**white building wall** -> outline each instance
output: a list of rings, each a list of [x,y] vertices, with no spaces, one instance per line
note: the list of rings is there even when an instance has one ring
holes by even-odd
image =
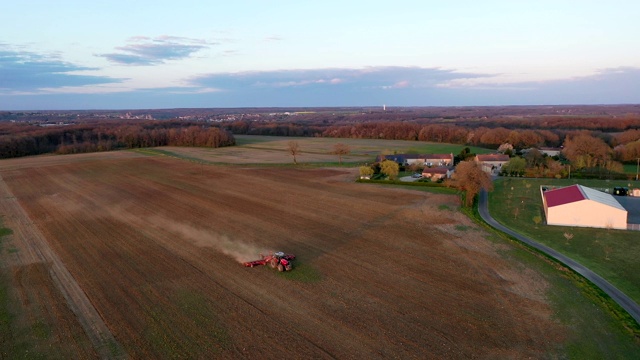
[[[551,207],[547,207],[547,224],[552,225],[587,227],[609,228],[618,229],[627,229],[627,211],[615,208],[590,200],[584,200],[575,202]]]

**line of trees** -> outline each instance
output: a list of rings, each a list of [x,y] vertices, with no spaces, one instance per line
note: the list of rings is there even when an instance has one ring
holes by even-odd
[[[321,136],[326,137],[349,138],[387,139],[400,140],[413,140],[446,143],[463,144],[496,148],[507,141],[517,148],[523,148],[542,145],[547,146],[559,146],[562,142],[562,134],[557,133],[549,130],[511,129],[500,127],[496,128],[480,127],[467,127],[455,125],[432,124],[426,125],[421,125],[413,123],[368,123],[345,126],[332,126],[322,132]]]
[[[153,121],[132,123],[97,121],[96,122],[64,126],[53,126],[43,127],[35,125],[16,123],[0,123],[0,158],[7,158],[50,153],[58,153],[63,154],[108,151],[118,149],[160,146],[189,146],[218,147],[234,145],[236,140],[231,133],[224,129],[214,126],[178,121]]]
[[[503,143],[509,143],[518,149],[538,146],[557,147],[561,146],[567,137],[585,130],[591,135],[600,139],[613,148],[626,145],[616,150],[620,154],[616,157],[622,161],[629,161],[636,156],[640,144],[625,145],[640,140],[640,115],[633,113],[618,115],[597,114],[589,115],[570,115],[580,109],[567,110],[569,115],[537,115],[482,117],[462,116],[473,109],[447,109],[440,112],[422,109],[410,109],[402,112],[342,113],[318,112],[287,117],[273,118],[246,119],[225,123],[224,127],[235,134],[286,136],[311,136],[341,138],[357,138],[426,141],[481,146],[495,149]],[[501,111],[482,108],[474,112]],[[452,111],[454,116],[444,116],[443,113]]]

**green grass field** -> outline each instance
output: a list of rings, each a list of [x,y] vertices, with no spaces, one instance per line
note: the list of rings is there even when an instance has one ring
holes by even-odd
[[[571,180],[503,178],[494,183],[495,190],[490,194],[489,208],[493,217],[503,224],[541,243],[557,250],[583,264],[606,279],[636,301],[640,303],[640,232],[631,231],[575,227],[549,226],[544,224],[544,213],[539,189],[541,185],[565,186],[577,183],[594,188],[611,188],[615,186],[628,186],[628,181],[584,180],[575,181]],[[536,224],[536,220],[541,220],[540,224]]]

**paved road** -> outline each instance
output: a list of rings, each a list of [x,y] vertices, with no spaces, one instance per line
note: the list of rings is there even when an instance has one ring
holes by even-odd
[[[584,277],[593,283],[608,295],[624,309],[640,324],[640,306],[634,301],[607,281],[592,271],[570,258],[560,253],[553,249],[538,243],[529,238],[518,233],[500,224],[489,214],[488,207],[488,195],[486,191],[482,191],[479,200],[479,211],[480,215],[488,224],[497,229],[508,234],[521,241],[539,250],[564,264]]]

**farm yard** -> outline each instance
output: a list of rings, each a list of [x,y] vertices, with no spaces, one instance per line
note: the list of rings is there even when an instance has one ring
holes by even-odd
[[[637,259],[640,254],[640,244],[637,240],[640,236],[638,231],[546,225],[540,191],[540,186],[555,186],[560,187],[579,184],[596,189],[612,189],[616,186],[632,187],[636,184],[623,181],[572,179],[538,179],[504,178],[494,182],[494,192],[490,194],[490,210],[495,219],[507,226],[569,256],[593,270],[631,297],[635,302],[640,302],[640,263]],[[640,200],[636,198],[615,196],[616,200],[622,203],[629,209],[636,209],[628,213],[628,218],[631,223],[637,223],[637,205]]]
[[[0,160],[2,225],[14,232],[1,238],[0,319],[8,319],[15,338],[0,335],[1,356],[11,358],[27,352],[35,357],[76,357],[187,358],[236,358],[275,355],[294,358],[554,358],[574,354],[637,354],[640,348],[636,341],[549,265],[484,231],[459,212],[457,196],[353,183],[358,169],[210,165],[196,153],[176,157],[173,149],[152,150],[150,156],[141,151]],[[297,254],[292,273],[279,273],[267,267],[245,268],[240,262],[258,258],[260,253],[277,250]],[[571,304],[574,315],[559,315],[558,301]],[[565,299],[550,298],[549,293],[564,294]],[[576,344],[596,344],[580,350]],[[157,156],[169,150],[172,157]]]

